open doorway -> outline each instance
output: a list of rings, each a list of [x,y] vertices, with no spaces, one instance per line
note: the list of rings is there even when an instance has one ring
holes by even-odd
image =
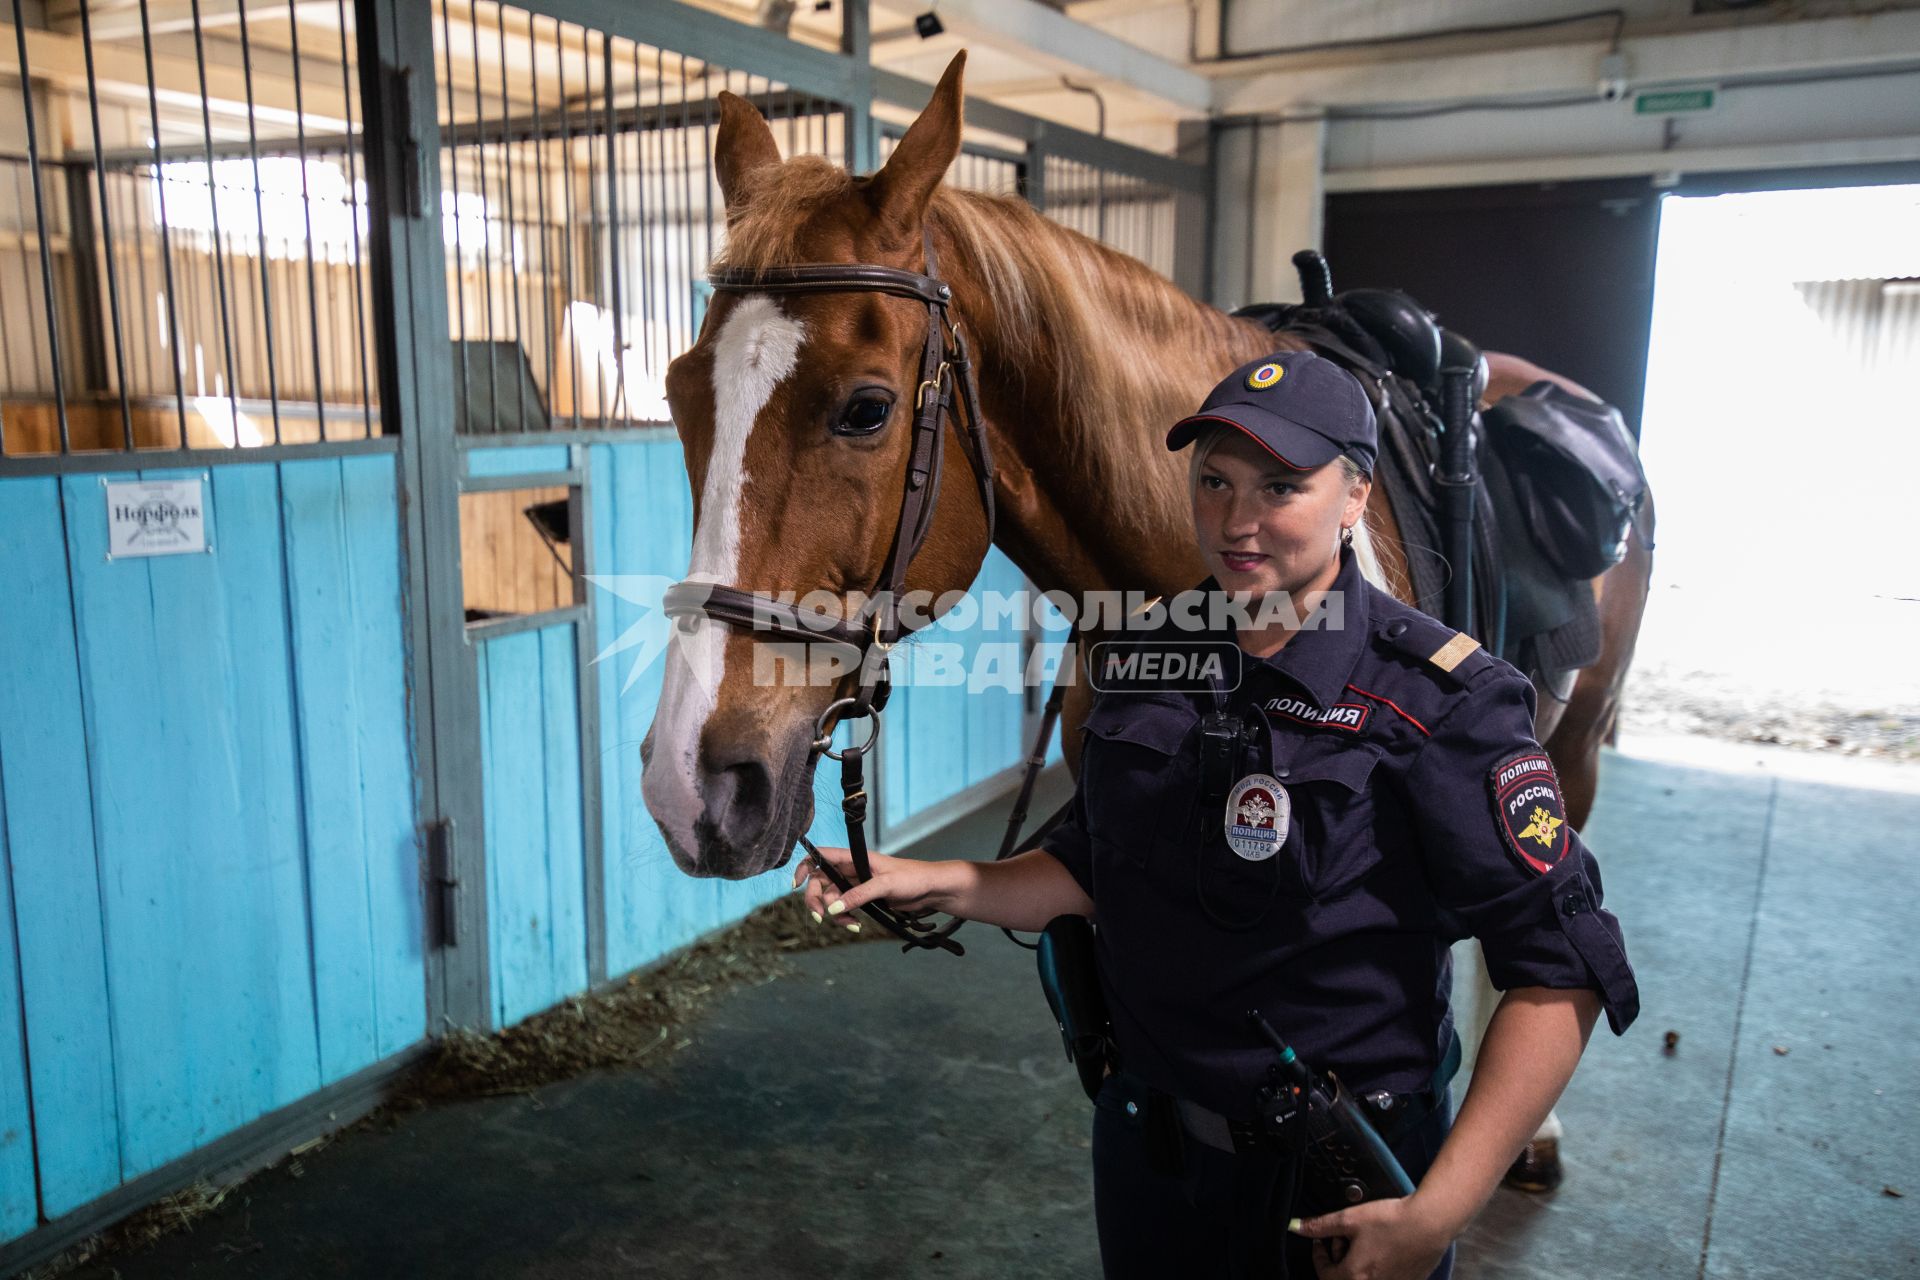
[[[1642,439],[1643,455],[1660,510],[1652,592],[1623,712],[1622,743],[1687,734],[1906,760],[1920,760],[1920,489],[1920,238],[1920,184],[1667,197],[1661,212]]]

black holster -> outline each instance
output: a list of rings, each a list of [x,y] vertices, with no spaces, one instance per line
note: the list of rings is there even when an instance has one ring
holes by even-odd
[[[1096,1096],[1110,1066],[1117,1071],[1119,1066],[1112,1039],[1110,1019],[1100,983],[1092,924],[1084,915],[1059,915],[1044,929],[1036,950],[1040,982],[1061,1033],[1068,1058],[1075,1064],[1083,1087],[1090,1100]]]

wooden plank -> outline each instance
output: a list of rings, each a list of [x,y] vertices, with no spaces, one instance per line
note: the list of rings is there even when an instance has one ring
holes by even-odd
[[[636,653],[632,649],[595,664],[605,742],[602,757],[602,838],[609,973],[622,973],[647,963],[667,950],[665,922],[676,914],[682,879],[641,799],[640,745],[654,714],[667,660],[664,656],[630,688],[624,688]],[[655,454],[679,455],[678,441],[664,444],[594,445],[591,451],[594,480],[595,563],[602,575],[675,577],[685,569],[691,526],[687,499],[651,490]],[[618,592],[592,587],[596,626],[596,653],[606,653],[630,628],[644,624],[646,635],[658,637],[670,623],[662,617],[648,615],[654,603],[623,599]]]
[[[547,474],[568,471],[570,463],[566,445],[499,448],[495,447],[478,447],[465,450],[465,474],[471,477],[487,477]]]
[[[587,988],[585,848],[581,777],[580,727],[574,624],[564,624],[535,633],[540,653],[541,705],[544,737],[542,797],[545,803],[548,968],[551,1003]]]
[[[114,1058],[84,711],[58,481],[50,477],[0,481],[0,585],[0,652],[31,659],[0,663],[0,841],[9,846],[21,989],[40,1137],[40,1176],[46,1212],[57,1217],[111,1189],[120,1182],[119,1108],[114,1083]],[[104,539],[104,518],[96,487],[94,511]]]
[[[393,462],[383,458],[286,463],[281,466],[309,889],[314,938],[315,993],[321,1081],[329,1084],[418,1039],[425,1031],[418,851],[407,743]]]
[[[584,882],[578,771],[578,717],[572,683],[571,624],[487,640],[478,645],[482,673],[483,763],[494,1013],[499,1026],[509,1025],[585,988]]]
[[[300,825],[276,473],[271,465],[220,468],[212,475],[207,525],[217,553],[106,562],[99,484],[92,476],[64,481],[82,666],[91,711],[92,761],[105,911],[117,1078],[121,1097],[122,1176],[134,1177],[314,1089],[319,1084]]]
[[[353,664],[346,659],[346,634],[351,625],[349,572],[342,524],[338,462],[327,460],[308,464],[282,464],[281,477],[298,732],[309,905],[312,920],[314,981],[320,1081],[331,1082],[370,1060],[373,1051],[371,1021],[371,939],[359,777],[357,721],[361,711]]]
[[[426,929],[421,882],[423,851],[415,817],[418,801],[411,749],[403,609],[404,593],[395,458],[357,457],[340,460],[340,484],[348,567],[354,590],[348,598],[354,624],[345,638],[357,675],[361,719],[357,727],[363,843],[367,851],[367,892],[371,922],[374,1060],[386,1059],[427,1034],[423,945]]]
[[[12,852],[4,821],[0,821],[0,1240],[16,1238],[34,1228],[38,1221],[38,1193],[20,979],[20,960],[11,879]],[[0,817],[6,813],[4,770],[0,768]]]

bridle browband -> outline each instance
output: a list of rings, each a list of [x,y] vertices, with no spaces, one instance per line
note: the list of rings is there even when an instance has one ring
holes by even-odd
[[[708,279],[715,292],[803,295],[854,292],[878,293],[925,304],[927,323],[899,517],[875,590],[857,616],[845,619],[732,585],[685,581],[666,590],[662,606],[669,617],[701,616],[758,634],[850,647],[859,657],[856,691],[831,703],[817,720],[808,768],[821,754],[840,761],[848,844],[859,880],[872,876],[865,830],[868,805],[864,779],[864,759],[877,740],[880,714],[890,692],[889,653],[908,632],[901,619],[899,600],[909,568],[929,534],[941,480],[946,422],[957,400],[991,545],[995,529],[994,469],[965,337],[951,314],[952,290],[939,276],[931,231],[924,237],[925,274],[869,263],[826,263],[715,270]],[[950,938],[961,922],[954,918],[937,927],[878,903],[862,909],[910,947],[939,947],[960,955],[963,949]],[[865,741],[834,751],[830,738],[837,723],[863,718],[873,720]],[[845,891],[851,886],[804,835],[799,838],[816,868]]]

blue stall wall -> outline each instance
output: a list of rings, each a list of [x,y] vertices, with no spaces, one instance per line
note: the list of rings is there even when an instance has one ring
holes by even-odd
[[[573,622],[481,641],[476,645],[481,707],[483,789],[492,1001],[495,1026],[505,1027],[585,989],[588,985],[580,726]]]
[[[206,490],[210,553],[107,561],[105,501],[99,475],[0,479],[0,852],[5,853],[0,985],[0,1226],[13,1235],[31,1226],[36,1192],[26,1161],[25,1105],[31,1100],[39,1214],[50,1219],[422,1038],[425,1028],[420,872],[407,709],[395,459],[387,455],[212,467]],[[194,473],[148,471],[109,477],[155,479]]]

